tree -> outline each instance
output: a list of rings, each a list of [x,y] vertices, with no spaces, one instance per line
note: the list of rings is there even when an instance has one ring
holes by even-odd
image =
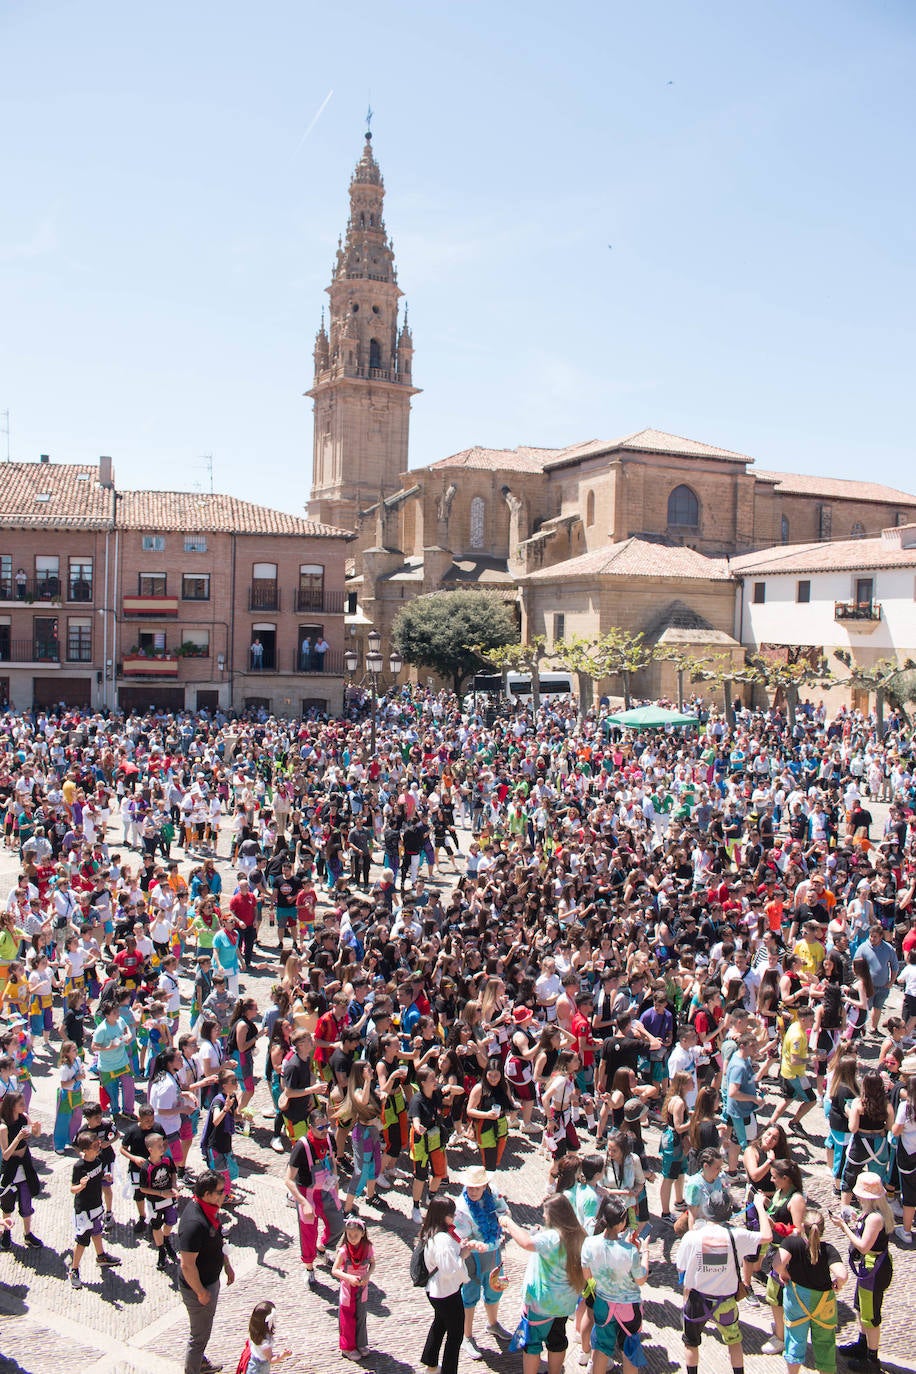
[[[501,600],[486,593],[455,590],[418,598],[401,608],[394,622],[392,632],[393,641],[405,661],[416,666],[431,668],[441,676],[451,679],[454,691],[460,695],[463,683],[480,666],[481,652],[512,642],[517,637],[517,626],[509,610]]]
[[[539,664],[546,652],[546,641],[544,636],[535,636],[529,643],[513,642],[493,648],[485,648],[479,645],[473,646],[479,657],[496,668],[502,673],[504,682],[506,673],[513,671],[522,672],[530,674],[532,686],[532,709],[536,714],[540,707],[539,672]]]
[[[602,675],[602,663],[597,654],[595,641],[588,640],[580,636],[574,636],[554,646],[551,655],[560,665],[576,675],[578,694],[578,705],[580,718],[584,718],[592,704],[594,695],[594,684]]]
[[[870,665],[858,664],[849,650],[841,649],[834,651],[834,657],[847,668],[849,675],[844,684],[875,694],[878,738],[884,735],[884,708],[886,700],[898,701],[898,693],[902,693],[906,681],[904,674],[916,668],[916,664],[908,658],[902,666],[893,659],[883,658]]]
[[[597,641],[595,652],[601,666],[600,677],[620,677],[623,688],[625,709],[631,709],[631,677],[649,666],[655,658],[655,648],[646,642],[642,632],[631,633],[618,627],[614,627]]]
[[[745,680],[758,682],[774,693],[782,692],[785,700],[788,724],[794,727],[801,688],[816,683],[824,687],[829,687],[832,675],[825,658],[815,657],[812,651],[802,646],[787,648],[783,660],[774,659],[761,654],[747,656],[748,673]]]

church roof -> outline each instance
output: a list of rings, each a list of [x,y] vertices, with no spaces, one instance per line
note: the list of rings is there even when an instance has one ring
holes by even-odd
[[[531,473],[542,473],[548,460],[564,451],[560,450],[520,446],[515,449],[492,449],[478,446],[472,447],[429,464],[431,470],[455,469],[495,471],[504,470]]]
[[[754,475],[762,481],[775,486],[778,493],[860,501],[869,501],[916,506],[916,496],[902,491],[873,482],[800,474],[783,473],[765,470],[757,470]]]
[[[631,536],[623,541],[598,548],[574,558],[540,569],[522,580],[528,582],[545,583],[551,581],[603,576],[673,578],[700,580],[729,580],[729,562],[724,558],[710,558],[688,547],[677,545],[665,545]]]
[[[430,469],[466,469],[538,473],[563,465],[572,464],[600,454],[610,454],[622,451],[643,451],[685,457],[704,458],[743,464],[753,463],[753,459],[746,455],[649,428],[612,441],[594,439],[559,448],[546,448],[521,445],[515,448],[495,449],[477,445],[432,463]]]

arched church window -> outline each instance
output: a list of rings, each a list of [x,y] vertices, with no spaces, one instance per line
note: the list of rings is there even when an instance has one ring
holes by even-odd
[[[685,485],[680,485],[671,492],[668,500],[667,519],[668,526],[678,526],[690,528],[697,528],[699,524],[699,504],[696,496],[692,489]]]
[[[595,492],[590,490],[587,494],[586,501],[586,525],[589,526],[593,525],[595,520]]]
[[[781,542],[786,545],[789,541],[790,535],[790,527],[788,517],[784,514],[781,518]]]
[[[381,346],[378,340],[372,338],[369,345],[369,365],[370,369],[380,369],[382,366]]]
[[[485,538],[485,500],[478,496],[472,499],[470,506],[470,535],[469,539],[470,547],[474,549],[484,548]]]

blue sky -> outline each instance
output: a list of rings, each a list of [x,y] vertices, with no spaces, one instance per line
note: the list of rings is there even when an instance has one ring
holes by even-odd
[[[11,411],[12,457],[86,461],[111,453],[120,484],[186,488],[209,482],[202,455],[213,454],[215,488],[296,511],[306,501],[311,469],[310,353],[371,98],[376,151],[387,185],[386,213],[416,343],[410,461],[415,467],[470,445],[560,445],[654,426],[753,454],[760,467],[875,479],[913,491],[911,431],[916,212],[913,170],[916,13],[908,0],[809,0],[805,3],[661,0],[554,5],[528,0],[322,5],[293,0],[269,3],[0,3],[2,210],[0,221],[0,411]]]

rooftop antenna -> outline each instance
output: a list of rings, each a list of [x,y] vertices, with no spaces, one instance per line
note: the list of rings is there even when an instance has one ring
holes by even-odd
[[[214,462],[212,453],[201,456],[201,462],[196,466],[202,467],[207,471],[209,479],[209,494],[214,495]]]
[[[11,458],[11,451],[10,447],[11,439],[11,433],[10,412],[8,409],[0,412],[0,418],[3,422],[0,428],[0,435],[5,435],[6,439],[6,462],[10,462]]]

